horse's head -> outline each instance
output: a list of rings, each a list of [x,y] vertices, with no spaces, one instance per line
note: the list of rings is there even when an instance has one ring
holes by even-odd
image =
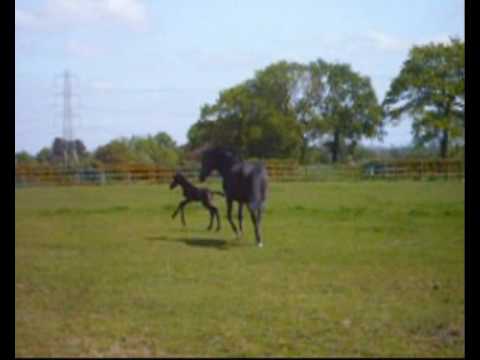
[[[213,170],[218,170],[222,176],[235,162],[240,161],[240,157],[232,150],[227,148],[221,147],[217,147],[205,151],[202,156],[201,167],[199,179],[202,183],[210,175]]]
[[[199,177],[200,182],[204,182],[205,180],[211,173],[216,167],[215,159],[214,156],[212,156],[211,152],[205,152],[202,157],[201,166]]]

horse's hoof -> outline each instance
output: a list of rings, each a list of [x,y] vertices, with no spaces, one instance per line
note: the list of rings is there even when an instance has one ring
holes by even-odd
[[[261,242],[256,244],[258,245],[257,246],[261,248],[263,247],[263,243]]]

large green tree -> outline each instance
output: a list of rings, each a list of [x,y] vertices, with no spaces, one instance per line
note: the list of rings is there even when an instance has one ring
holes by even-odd
[[[413,120],[414,141],[419,145],[435,142],[439,145],[440,156],[445,159],[448,155],[449,142],[464,137],[464,103],[465,55],[464,43],[458,39],[451,39],[449,43],[432,43],[422,46],[415,46],[410,50],[408,58],[404,63],[399,74],[392,82],[383,103],[385,111],[391,120],[397,122],[404,115],[409,115]]]
[[[212,105],[207,104],[202,107],[199,121],[190,128],[187,136],[191,147],[199,146],[205,143],[234,146],[247,157],[297,157],[301,147],[302,128],[296,120],[294,105],[295,77],[300,65],[282,61],[271,65],[263,70],[257,71],[254,78],[221,92],[217,101]]]
[[[270,124],[272,131],[290,131],[289,143],[292,145],[286,149],[290,152],[290,156],[299,157],[302,162],[305,158],[306,150],[309,143],[309,135],[311,127],[310,119],[306,115],[308,108],[305,100],[308,89],[309,71],[308,66],[299,63],[293,62],[280,61],[269,66],[262,70],[256,72],[253,86],[256,97],[261,99],[273,109],[277,115],[274,122]],[[270,146],[275,146],[275,139]]]
[[[347,145],[347,150],[352,152],[361,138],[378,136],[382,135],[382,109],[379,105],[369,79],[352,71],[348,65],[332,64],[320,60],[310,65],[280,61],[256,72],[254,78],[221,92],[217,101],[212,105],[204,105],[201,110],[200,120],[190,128],[188,135],[189,144],[193,147],[207,143],[232,145],[239,149],[247,156],[262,157],[289,157],[298,158],[302,161],[306,159],[306,152],[313,140],[323,138],[331,150],[333,162],[340,158],[342,145]]]
[[[323,139],[324,143],[331,153],[332,162],[337,162],[347,153],[353,154],[357,145],[362,138],[381,138],[383,134],[383,113],[369,78],[353,71],[348,64],[330,64],[320,59],[310,64],[310,83],[304,99],[304,117],[308,119],[313,139],[318,138]]]
[[[212,141],[213,136],[212,134],[216,125],[214,121],[210,120],[207,120],[203,114],[205,110],[204,109],[209,105],[204,105],[201,110],[200,120],[194,123],[189,129],[187,133],[187,140],[188,138],[187,147],[188,150],[194,149],[206,144]]]

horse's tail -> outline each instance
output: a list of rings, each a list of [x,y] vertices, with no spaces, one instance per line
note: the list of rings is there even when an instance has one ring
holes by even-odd
[[[212,191],[213,194],[215,194],[225,197],[225,194],[223,192],[217,191]]]
[[[267,195],[268,185],[268,176],[265,168],[262,167],[259,172],[258,176],[254,182],[252,195],[250,203],[250,207],[253,209],[262,212],[265,208],[265,204]]]

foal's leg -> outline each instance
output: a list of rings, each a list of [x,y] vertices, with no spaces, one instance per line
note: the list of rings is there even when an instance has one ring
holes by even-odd
[[[236,227],[233,221],[232,216],[232,201],[231,199],[227,199],[227,217],[230,224],[238,239],[238,232]]]
[[[189,200],[184,200],[180,202],[177,208],[172,215],[172,219],[174,219],[180,210],[188,201]]]
[[[187,200],[184,201],[181,207],[181,219],[183,226],[187,226],[186,225],[184,213],[184,207],[191,201],[187,199]]]
[[[210,204],[209,204],[207,200],[203,201],[202,200],[202,205],[209,211],[210,217],[210,222],[208,228],[207,226],[207,230],[211,230],[211,229],[213,225],[213,220],[215,212],[214,210],[215,208]]]
[[[211,217],[210,226],[209,224],[208,230],[212,230],[211,229],[213,225],[213,218],[215,217],[217,222],[217,226],[216,231],[219,231],[220,229],[220,220],[218,208],[212,205],[210,205],[209,212],[210,210]]]
[[[211,204],[211,202],[208,202],[209,210],[212,216],[213,214],[214,218],[215,216],[217,221],[217,226],[216,231],[219,231],[220,229],[220,221],[219,212],[217,207]],[[209,225],[209,230],[210,230],[213,224],[213,217],[211,219],[210,227]]]
[[[184,206],[185,206],[191,201],[188,199],[186,199],[181,202],[176,210],[172,216],[174,219],[178,212],[179,210],[181,213],[181,219],[183,226],[186,226],[184,215]]]

